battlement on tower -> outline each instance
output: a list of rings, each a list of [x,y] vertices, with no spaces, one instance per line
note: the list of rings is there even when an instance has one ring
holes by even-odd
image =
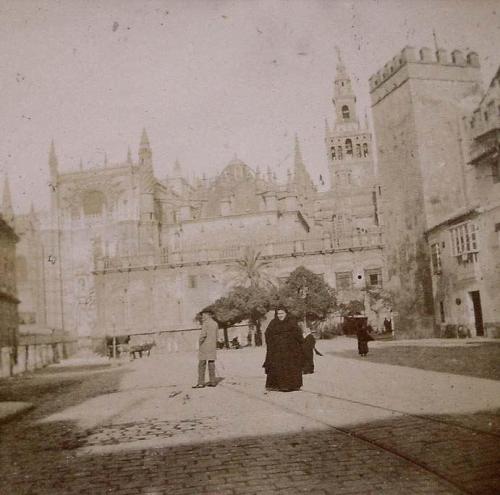
[[[442,48],[435,51],[425,46],[417,51],[416,47],[406,46],[379,70],[369,78],[369,86],[374,104],[386,94],[406,81],[409,77],[434,78],[441,79],[480,80],[479,70],[480,66],[478,54],[472,51],[465,54],[457,48],[450,53]]]

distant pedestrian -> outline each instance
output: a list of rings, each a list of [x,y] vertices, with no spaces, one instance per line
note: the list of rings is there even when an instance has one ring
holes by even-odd
[[[266,384],[266,390],[293,391],[301,390],[302,382],[302,370],[304,358],[302,345],[304,341],[301,331],[296,321],[288,315],[286,309],[280,308],[275,312],[275,317],[269,324],[265,332],[265,339],[267,347],[266,357],[263,366],[267,375]]]
[[[384,325],[384,330],[387,334],[388,333],[392,331],[392,325],[390,320],[386,318],[384,318],[383,327]]]
[[[263,342],[262,337],[262,332],[259,325],[256,331],[255,336],[255,346],[259,347],[262,346]]]
[[[323,355],[316,349],[315,345],[316,341],[309,328],[305,325],[304,336],[303,351],[304,357],[303,370],[303,374],[310,374],[314,373],[314,354],[321,356]]]
[[[360,356],[365,357],[369,351],[368,346],[368,342],[375,339],[370,335],[368,326],[365,321],[358,321],[357,331],[358,351]]]
[[[218,325],[214,319],[213,314],[209,311],[201,311],[201,332],[199,340],[199,348],[198,357],[199,361],[198,366],[198,383],[192,388],[201,388],[205,387],[205,376],[207,363],[208,361],[208,367],[209,381],[207,385],[214,388],[217,384],[216,379],[215,367],[217,340]]]

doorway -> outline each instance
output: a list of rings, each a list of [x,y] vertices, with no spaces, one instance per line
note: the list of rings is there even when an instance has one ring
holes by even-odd
[[[471,291],[469,293],[472,301],[474,314],[475,326],[477,336],[484,336],[484,332],[482,312],[481,306],[480,293],[479,291]]]

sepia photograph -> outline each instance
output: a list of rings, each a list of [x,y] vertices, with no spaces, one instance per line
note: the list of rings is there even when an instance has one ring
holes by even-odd
[[[500,8],[499,0],[0,0],[0,495],[296,495],[499,495],[500,485]]]

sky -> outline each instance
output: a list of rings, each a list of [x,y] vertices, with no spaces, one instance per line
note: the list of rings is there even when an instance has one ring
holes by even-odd
[[[440,48],[474,50],[479,54],[485,87],[500,64],[500,2],[485,0],[367,0],[346,1],[326,0],[165,0],[0,0],[0,175],[8,174],[16,213],[27,212],[32,201],[37,209],[48,206],[49,177],[47,164],[50,141],[54,141],[61,171],[77,170],[81,159],[84,168],[103,165],[105,153],[109,163],[125,161],[128,146],[136,156],[142,128],[146,128],[151,143],[156,176],[163,179],[178,159],[186,175],[216,174],[236,155],[254,169],[272,167],[281,178],[293,164],[294,135],[299,137],[303,158],[315,182],[327,174],[327,160],[324,142],[325,117],[333,125],[333,84],[337,59],[335,46],[339,48],[357,94],[359,118],[371,113],[367,79],[406,45],[434,47],[433,28]]]

